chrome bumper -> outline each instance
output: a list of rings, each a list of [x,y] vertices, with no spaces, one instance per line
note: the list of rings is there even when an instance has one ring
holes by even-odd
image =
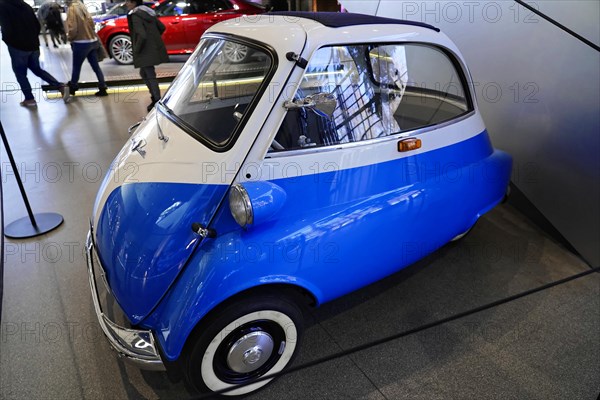
[[[86,242],[86,249],[88,273],[89,279],[95,311],[102,330],[105,335],[112,346],[121,357],[142,369],[164,371],[165,367],[159,353],[155,339],[151,331],[145,330],[130,329],[119,326],[113,322],[103,313],[96,284],[94,268],[94,261],[95,249],[91,230],[88,234]],[[95,257],[98,264],[100,264],[99,259]],[[104,269],[101,265],[97,265],[100,269]]]

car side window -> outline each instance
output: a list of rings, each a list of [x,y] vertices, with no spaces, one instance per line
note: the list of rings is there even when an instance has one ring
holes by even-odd
[[[186,11],[186,13],[191,14],[200,14],[216,12],[228,9],[227,3],[222,0],[191,0],[188,4]]]
[[[294,100],[298,100],[317,93],[331,93],[337,102],[332,118],[307,108],[289,110],[276,136],[272,151],[289,150],[310,147],[327,146],[373,139],[401,133],[441,123],[462,115],[472,110],[472,104],[464,88],[463,76],[456,68],[455,64],[445,52],[432,46],[414,44],[331,46],[317,50],[308,64]]]
[[[158,16],[176,16],[184,14],[184,7],[187,7],[186,3],[182,3],[181,1],[169,0],[162,3],[156,7],[156,12]]]
[[[216,12],[226,10],[230,8],[230,4],[226,1],[220,0],[210,0],[211,5],[210,6],[210,12]]]
[[[441,123],[462,115],[472,109],[471,103],[468,98],[461,77],[455,65],[446,53],[437,48],[424,45],[408,45],[404,46],[384,45],[375,47],[369,51],[370,63],[372,67],[374,80],[379,88],[382,107],[382,111],[387,111],[393,114],[393,118],[401,131],[413,130]]]

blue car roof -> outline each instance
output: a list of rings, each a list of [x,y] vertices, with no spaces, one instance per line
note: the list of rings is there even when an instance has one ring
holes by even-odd
[[[439,33],[440,29],[425,23],[414,21],[402,20],[355,13],[325,12],[290,12],[285,11],[281,12],[269,12],[268,15],[289,16],[310,19],[328,27],[335,28],[358,25],[383,24],[397,24],[417,26],[433,30]]]

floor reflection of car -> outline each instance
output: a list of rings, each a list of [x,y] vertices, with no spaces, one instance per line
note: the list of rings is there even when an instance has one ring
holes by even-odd
[[[94,23],[98,24],[108,20],[116,18],[127,14],[128,10],[125,2],[121,2],[115,4],[106,11],[106,13],[98,15],[93,17]],[[153,7],[159,4],[159,2],[153,3],[155,2],[144,2],[144,6],[145,5],[149,7]],[[98,29],[101,27],[97,25]]]
[[[177,0],[162,0],[155,10],[166,29],[162,36],[169,54],[191,54],[198,43],[202,34],[215,23],[244,15],[258,14],[264,12],[264,8],[259,5],[241,0],[191,0],[184,2]],[[98,35],[112,58],[119,64],[133,64],[132,50],[126,15],[98,23],[96,27]],[[223,53],[232,62],[239,63],[247,61],[252,55],[247,46],[232,44]]]

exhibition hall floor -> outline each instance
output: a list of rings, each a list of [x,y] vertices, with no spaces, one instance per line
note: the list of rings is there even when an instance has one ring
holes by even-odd
[[[84,244],[96,191],[114,156],[128,140],[127,128],[145,116],[149,95],[144,87],[111,88],[109,97],[79,96],[70,105],[37,91],[38,109],[20,108],[21,94],[11,90],[14,80],[6,48],[2,42],[0,57],[1,93],[0,114],[34,212],[60,212],[66,221],[55,231],[33,239],[5,241],[4,295],[0,344],[0,399],[190,399],[183,383],[171,383],[164,373],[140,371],[118,359],[100,333],[91,299],[84,254]],[[595,273],[444,324],[307,367],[282,377],[248,399],[499,399],[595,399],[600,389],[600,276]],[[299,366],[359,346],[588,270],[589,266],[545,234],[511,206],[504,203],[482,218],[464,240],[448,245],[401,272],[313,311],[301,351],[293,366]],[[4,149],[1,159],[6,224],[27,215]],[[43,49],[45,66],[60,80],[67,80],[70,56],[66,47],[59,51]],[[101,63],[108,75],[138,75],[132,67],[116,66],[111,59]],[[177,72],[183,59],[162,68],[165,74]],[[94,78],[87,65],[81,81]]]

